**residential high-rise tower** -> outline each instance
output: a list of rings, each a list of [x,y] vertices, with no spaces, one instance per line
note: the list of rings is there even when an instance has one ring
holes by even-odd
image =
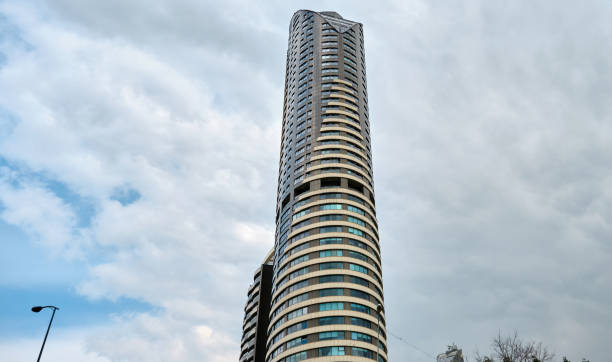
[[[290,19],[276,215],[276,231],[273,260],[273,274],[266,354],[266,362],[290,362],[313,359],[324,361],[387,361],[386,335],[381,262],[374,193],[362,24],[344,19],[336,12],[318,12],[300,10]]]

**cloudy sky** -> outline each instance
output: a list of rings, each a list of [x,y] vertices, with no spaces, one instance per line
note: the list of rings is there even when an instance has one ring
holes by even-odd
[[[37,355],[49,315],[30,313],[31,305],[52,304],[60,306],[45,352],[48,360],[96,362],[121,361],[237,361],[243,309],[252,273],[272,245],[286,47],[290,16],[298,9],[333,10],[364,24],[377,204],[381,238],[391,360],[427,362],[454,341],[468,353],[486,352],[494,335],[516,331],[524,338],[542,341],[559,356],[605,362],[612,353],[612,171],[612,3],[605,1],[434,1],[355,2],[233,1],[215,2],[176,0],[38,1],[0,0],[0,327],[0,356],[7,361],[32,361]]]

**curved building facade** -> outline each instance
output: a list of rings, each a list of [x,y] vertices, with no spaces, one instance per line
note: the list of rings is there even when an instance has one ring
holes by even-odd
[[[344,19],[337,13],[300,10],[290,20],[276,216],[276,229],[270,311],[266,347],[266,362],[290,362],[314,359],[321,361],[387,361],[387,352],[381,260],[374,193],[362,24]]]

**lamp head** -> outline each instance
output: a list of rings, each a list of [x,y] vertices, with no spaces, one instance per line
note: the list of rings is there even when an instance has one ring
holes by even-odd
[[[44,307],[39,306],[35,306],[31,308],[32,311],[36,313],[40,312],[43,308]]]

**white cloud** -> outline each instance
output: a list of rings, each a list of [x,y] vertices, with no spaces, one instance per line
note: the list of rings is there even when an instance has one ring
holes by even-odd
[[[51,332],[45,345],[41,360],[56,361],[102,362],[109,362],[110,360],[101,356],[94,352],[88,350],[83,336],[84,330],[71,330],[57,333],[57,331]],[[4,360],[14,362],[23,362],[35,360],[39,354],[42,342],[42,335],[41,338],[6,339],[0,342],[0,349]],[[86,333],[92,333],[88,329]]]
[[[55,252],[69,258],[79,258],[83,256],[83,249],[89,243],[88,231],[77,227],[77,219],[72,209],[60,198],[36,182],[31,181],[18,186],[14,184],[20,180],[14,173],[5,167],[0,167],[0,204],[2,208],[0,216],[5,222],[18,226],[29,234],[32,238]]]

